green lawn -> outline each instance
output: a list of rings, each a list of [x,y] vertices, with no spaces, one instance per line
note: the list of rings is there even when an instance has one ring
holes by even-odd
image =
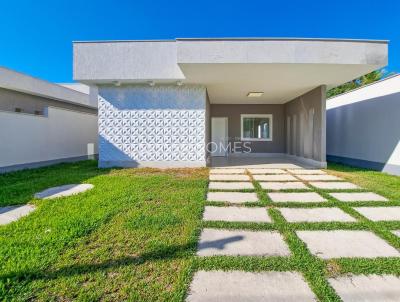
[[[31,202],[39,207],[35,212],[15,223],[0,227],[0,300],[81,301],[120,301],[124,300],[139,301],[180,301],[185,294],[196,241],[207,183],[207,169],[189,170],[169,170],[162,172],[150,169],[102,170],[96,168],[97,162],[89,161],[75,164],[66,164],[35,170],[19,172],[0,176],[0,201],[2,205]],[[32,200],[33,193],[54,185],[85,182],[95,185],[94,189],[79,195],[52,200]]]
[[[326,281],[327,277],[349,272],[358,273],[389,273],[400,275],[400,260],[395,258],[381,259],[340,259],[324,261],[314,257],[296,235],[294,230],[329,229],[370,229],[394,246],[400,249],[400,240],[389,231],[400,228],[400,222],[371,222],[351,209],[354,203],[341,203],[330,198],[326,191],[316,190],[330,201],[322,206],[337,206],[358,219],[358,223],[287,223],[262,189],[255,183],[261,204],[250,203],[244,206],[264,206],[275,221],[271,224],[208,222],[201,222],[207,188],[208,169],[196,169],[159,170],[151,169],[97,169],[95,160],[80,163],[59,165],[51,167],[0,175],[0,205],[33,203],[38,207],[36,211],[15,223],[0,227],[0,301],[159,301],[183,301],[192,275],[197,269],[239,269],[249,271],[274,270],[282,271],[293,270],[302,272],[311,287],[321,301],[339,301],[338,297]],[[198,235],[202,227],[280,230],[293,253],[291,257],[211,257],[200,259],[194,256]],[[400,205],[400,177],[390,176],[382,173],[336,165],[329,165],[329,172],[389,198],[390,202],[373,204]],[[96,188],[79,195],[51,200],[34,200],[32,194],[49,187],[69,183],[92,183]],[[302,207],[314,207],[322,204],[301,204]],[[300,206],[288,203],[279,206]]]

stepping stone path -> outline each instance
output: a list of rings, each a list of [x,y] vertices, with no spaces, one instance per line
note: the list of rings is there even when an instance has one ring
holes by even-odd
[[[353,193],[330,193],[328,194],[340,201],[347,202],[368,201],[387,201],[387,199],[386,198],[375,193],[369,192],[365,192],[357,193],[359,192],[355,192]]]
[[[210,182],[209,185],[209,189],[212,190],[237,190],[250,189],[254,189],[254,187],[252,183],[250,182]]]
[[[223,202],[236,203],[255,202],[259,201],[256,193],[231,192],[209,192],[207,195],[207,201]]]
[[[318,300],[305,281],[302,275],[296,272],[258,272],[258,273],[238,271],[198,271],[194,276],[193,281],[190,287],[188,296],[186,302],[221,302],[225,301],[234,302],[305,302],[316,301]]]
[[[392,231],[393,234],[399,237],[400,237],[400,230],[399,230]]]
[[[289,222],[356,222],[357,220],[351,216],[340,209],[336,208],[309,208],[311,209],[303,208],[280,208],[279,210],[284,218]]]
[[[236,174],[213,174],[209,176],[209,180],[212,181],[250,181],[250,177],[248,175]]]
[[[208,192],[207,200],[211,202],[228,202],[234,204],[259,201],[256,192],[238,192],[238,190],[255,190],[248,173],[252,175],[253,180],[258,182],[263,190],[304,190],[296,192],[270,192],[266,193],[288,223],[314,223],[333,222],[354,223],[358,220],[337,207],[317,207],[309,208],[301,203],[324,202],[329,205],[326,199],[314,190],[338,190],[327,194],[341,201],[386,201],[386,198],[374,193],[362,192],[340,192],[340,190],[361,190],[358,186],[318,169],[301,169],[295,165],[278,164],[252,168],[241,167],[231,168],[217,168],[210,171],[209,190],[220,190],[224,192]],[[190,302],[245,301],[317,301],[316,297],[299,272],[254,272],[213,270],[215,271],[199,271],[195,273],[186,301]],[[274,256],[287,257],[291,255],[289,248],[279,231],[233,229],[211,228],[202,229],[197,249],[197,257],[222,256],[246,256],[269,257]],[[373,232],[364,230],[310,230],[296,232],[297,236],[304,242],[311,253],[321,259],[342,258],[355,258],[400,257],[400,252]],[[393,276],[343,276],[328,280],[344,302],[353,301],[399,301],[400,291],[400,278]],[[221,207],[206,205],[202,220],[228,224],[253,223],[264,224],[273,222],[265,207],[226,206]],[[400,220],[400,207],[355,207],[354,209],[371,220]],[[278,206],[283,202],[294,202],[300,204],[290,208]],[[400,230],[392,230],[393,234],[400,237]]]
[[[285,170],[281,169],[266,169],[258,168],[254,168],[252,169],[248,169],[248,171],[252,174],[287,174],[287,172]]]
[[[260,185],[262,189],[271,190],[280,190],[299,189],[310,189],[304,183],[300,182],[260,182]]]
[[[304,241],[311,253],[323,259],[346,257],[352,258],[355,257],[371,258],[382,257],[399,257],[400,253],[393,247],[387,243],[382,239],[370,231],[336,230],[332,231],[297,231],[296,233],[300,239]]]
[[[400,207],[356,207],[355,210],[370,220],[375,221],[399,221],[400,219]]]
[[[319,189],[330,190],[341,190],[356,189],[360,189],[360,187],[352,183],[346,182],[335,182],[331,181],[329,182],[311,182],[309,183],[310,185]]]
[[[210,174],[243,174],[245,173],[245,169],[243,168],[221,168],[217,169],[212,169],[210,170]]]
[[[398,302],[400,298],[400,278],[392,275],[352,275],[328,279],[329,283],[339,295],[343,302]]]
[[[320,175],[325,174],[327,173],[321,170],[309,169],[290,169],[289,172],[296,175]]]
[[[241,222],[264,222],[268,223],[272,222],[270,217],[269,217],[265,208],[257,208],[235,207],[222,207],[206,206],[205,211],[203,216],[203,220],[208,221],[218,221]]]
[[[302,180],[307,181],[334,181],[341,180],[340,178],[333,175],[329,175],[328,174],[324,175],[295,175]]]
[[[219,255],[242,256],[289,256],[290,252],[281,235],[275,231],[253,231],[235,230],[213,229],[204,229],[201,234],[198,246],[197,253],[198,256],[215,256]]]
[[[256,174],[258,175],[253,175],[254,180],[259,181],[298,181],[294,176],[287,174],[288,175],[284,174],[280,175],[281,174],[275,175],[260,175]]]
[[[293,193],[266,193],[273,202],[296,202],[300,203],[319,202],[324,202],[327,200],[317,193],[313,192],[297,192]]]
[[[50,199],[69,196],[84,192],[93,188],[94,186],[91,184],[69,184],[71,185],[66,185],[50,188],[43,191],[35,194],[34,196],[35,198],[44,199]]]
[[[33,205],[24,205],[22,206],[13,206],[1,207],[0,210],[0,225],[5,225],[15,221],[19,220],[21,217],[26,216],[36,209]]]

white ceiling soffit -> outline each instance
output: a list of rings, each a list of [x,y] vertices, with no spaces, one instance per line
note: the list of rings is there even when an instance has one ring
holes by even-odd
[[[376,69],[376,68],[369,65],[348,65],[326,64],[182,64],[181,68],[186,76],[185,83],[191,84],[192,83],[206,85],[211,104],[281,104],[291,100],[323,84],[327,84],[328,88],[333,87]],[[250,98],[246,95],[252,91],[261,91],[265,93],[259,98]]]

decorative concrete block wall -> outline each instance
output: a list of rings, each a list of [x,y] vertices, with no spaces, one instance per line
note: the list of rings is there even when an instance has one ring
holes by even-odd
[[[205,143],[206,137],[205,133],[206,123],[206,89],[201,86],[195,86],[157,85],[153,87],[146,85],[130,85],[118,87],[111,86],[99,86],[99,166],[104,167],[112,166],[133,167],[142,166],[165,167],[181,167],[204,166],[206,162]]]

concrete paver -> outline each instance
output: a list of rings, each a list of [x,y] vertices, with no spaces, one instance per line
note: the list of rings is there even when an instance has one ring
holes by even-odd
[[[267,209],[263,208],[234,207],[222,207],[206,206],[203,216],[203,220],[208,221],[218,221],[241,222],[264,222],[268,223],[272,222],[267,212]]]
[[[0,225],[3,225],[19,220],[20,218],[29,214],[36,209],[33,205],[23,205],[21,206],[11,206],[1,207],[0,210]]]
[[[342,180],[342,179],[336,176],[332,175],[324,174],[326,175],[295,175],[302,180],[307,181],[335,181]]]
[[[398,302],[400,298],[400,278],[393,275],[350,275],[327,279],[329,282],[341,298],[343,302]]]
[[[355,207],[354,209],[361,214],[369,219],[373,221],[396,221],[400,220],[400,207],[398,206],[395,206],[391,207]]]
[[[330,208],[280,208],[279,210],[285,219],[289,222],[354,222],[358,221],[355,218],[338,208],[328,207]]]
[[[286,181],[299,181],[294,176],[287,174],[267,175],[262,175],[256,174],[258,175],[253,175],[253,178],[258,181],[281,181],[279,182]]]
[[[322,196],[315,192],[292,192],[288,193],[280,192],[271,192],[266,194],[271,198],[272,202],[297,202],[301,203],[316,202],[322,202],[326,201],[326,199],[322,197]]]
[[[250,181],[250,177],[248,175],[236,174],[212,174],[209,176],[209,180],[212,181],[245,181],[249,182]]]
[[[329,193],[331,196],[341,201],[346,202],[367,201],[386,201],[388,200],[384,197],[372,192],[344,192],[340,193]]]
[[[243,168],[215,168],[210,170],[210,174],[245,174],[246,170]]]
[[[346,257],[352,258],[355,257],[371,258],[382,257],[399,257],[400,253],[393,247],[372,232],[368,231],[354,230],[336,230],[332,231],[296,231],[296,232],[300,239],[304,241],[311,253],[323,259]]]
[[[260,182],[260,187],[261,185],[262,189],[271,190],[282,190],[301,189],[311,189],[308,187],[303,183],[301,182]]]
[[[213,229],[203,229],[198,246],[197,255],[200,256],[228,255],[233,256],[289,256],[290,252],[281,235],[275,231],[253,231],[235,230]]]
[[[46,199],[52,199],[54,198],[65,197],[78,194],[84,192],[93,188],[94,186],[91,184],[69,184],[71,185],[66,185],[50,188],[43,191],[35,194],[35,198]]]
[[[331,181],[327,182],[326,181],[324,182],[310,182],[309,184],[316,188],[320,189],[329,190],[341,190],[356,189],[360,189],[360,187],[352,183],[348,182],[335,182]]]
[[[254,189],[254,187],[252,183],[250,182],[210,182],[209,185],[209,189],[212,190],[237,190],[250,189]]]
[[[227,301],[232,302],[306,302],[317,301],[317,298],[311,290],[301,274],[297,272],[255,272],[233,271],[198,271],[195,274],[189,290],[189,294],[186,300],[188,302],[223,302]]]
[[[257,202],[258,198],[256,193],[248,192],[208,192],[207,197],[207,201],[223,202],[238,203],[253,202]]]

